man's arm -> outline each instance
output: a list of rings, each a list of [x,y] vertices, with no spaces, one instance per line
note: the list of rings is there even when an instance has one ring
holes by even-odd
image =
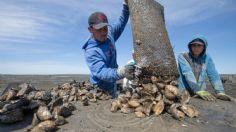
[[[94,50],[89,50],[85,52],[86,61],[88,65],[91,72],[91,74],[100,79],[104,81],[111,82],[115,82],[115,81],[120,79],[119,74],[118,76],[117,69],[115,68],[107,68],[107,67],[104,61],[102,56],[97,52]]]
[[[119,38],[125,27],[128,21],[129,17],[129,10],[128,5],[124,4],[123,3],[123,8],[122,13],[117,23],[113,25],[112,26],[111,30],[113,31],[111,31],[113,38],[114,36],[114,41],[115,41]]]

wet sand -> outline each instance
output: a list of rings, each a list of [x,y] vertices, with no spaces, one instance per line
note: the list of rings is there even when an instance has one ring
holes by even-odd
[[[200,112],[200,116],[197,118],[186,118],[180,121],[176,120],[166,113],[164,113],[157,117],[153,115],[143,118],[137,118],[132,114],[114,113],[110,112],[110,105],[112,100],[104,101],[100,101],[97,103],[92,103],[88,106],[84,106],[79,102],[75,103],[77,110],[73,112],[73,115],[66,119],[69,123],[60,127],[58,131],[79,132],[116,132],[125,131],[134,132],[138,131],[145,132],[155,131],[166,132],[190,132],[208,131],[221,132],[236,132],[236,103],[232,102],[217,100],[216,102],[212,102],[204,101],[200,99],[196,98],[191,98],[190,104],[194,105]],[[32,118],[32,114],[28,114],[23,121],[13,124],[3,125],[5,124],[0,124],[0,130],[5,132],[10,131],[14,131],[19,132],[27,130],[30,126]],[[225,84],[226,92],[236,98],[236,84]],[[64,77],[64,81],[66,80]]]

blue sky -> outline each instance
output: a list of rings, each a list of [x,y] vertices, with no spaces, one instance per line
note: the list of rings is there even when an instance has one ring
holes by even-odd
[[[102,11],[107,14],[110,23],[115,23],[121,12],[123,0],[0,0],[0,74],[88,74],[89,72],[84,57],[83,52],[81,48],[90,34],[87,30],[87,19],[90,14],[96,11]],[[172,46],[176,55],[187,50],[187,44],[195,35],[202,35],[206,37],[209,43],[207,51],[212,57],[219,72],[227,74],[236,74],[236,0],[158,0],[165,8],[165,14],[166,26]],[[125,65],[131,57],[131,53],[133,41],[130,20],[123,33],[117,42],[118,62],[120,66]]]

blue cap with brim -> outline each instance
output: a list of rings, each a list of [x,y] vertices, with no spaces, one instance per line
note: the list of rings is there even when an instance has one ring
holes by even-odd
[[[88,23],[89,25],[96,29],[100,29],[103,28],[103,27],[108,25],[108,23],[107,16],[102,12],[95,12],[89,16]]]

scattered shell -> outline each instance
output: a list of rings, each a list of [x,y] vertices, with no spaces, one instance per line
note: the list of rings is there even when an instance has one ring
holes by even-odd
[[[165,84],[161,83],[156,83],[156,86],[160,89],[164,89],[165,88]]]
[[[41,121],[50,120],[52,117],[52,115],[48,109],[47,106],[40,106],[37,112],[37,116],[40,120]]]
[[[144,110],[143,106],[138,106],[140,107],[135,108],[135,112],[144,112]]]
[[[16,92],[15,90],[9,90],[6,98],[6,101],[9,101],[15,98],[16,98],[17,93]]]
[[[158,103],[153,105],[152,110],[157,117],[159,115],[163,112],[164,108],[164,101],[162,100],[161,99]]]
[[[17,94],[18,98],[20,96],[24,96],[22,95],[27,94],[34,90],[35,90],[31,85],[31,84],[24,83],[18,86],[21,87],[21,88]]]
[[[48,91],[38,91],[35,95],[34,99],[38,100],[42,100],[47,101],[51,99],[51,93]]]
[[[121,101],[119,102],[123,104],[128,103],[128,99],[123,95],[119,95],[118,98],[118,100]]]
[[[0,101],[5,101],[8,95],[6,94],[0,96]]]
[[[135,116],[139,118],[144,118],[145,116],[146,115],[142,112],[135,112]]]
[[[122,107],[120,111],[123,113],[128,114],[128,113],[132,113],[133,111],[133,109],[126,107]]]
[[[38,119],[36,112],[35,114],[34,112],[32,123],[31,124],[33,127],[40,123],[39,117]]]
[[[129,100],[128,103],[130,107],[135,108],[139,107],[140,105],[139,101],[134,99],[133,100]]]
[[[151,76],[151,80],[153,84],[156,84],[158,82],[158,78],[155,76]]]
[[[176,96],[179,96],[179,92],[178,88],[172,85],[166,85],[165,88],[165,90],[169,90],[170,92]]]
[[[45,121],[40,123],[31,130],[31,132],[50,132],[55,130],[56,128],[56,126],[54,122],[49,120]]]
[[[178,81],[176,80],[174,80],[170,82],[170,85],[177,86],[178,86]]]
[[[150,114],[152,109],[153,103],[148,101],[146,102],[144,102],[143,105],[143,111],[148,117]]]
[[[180,108],[185,114],[191,118],[196,117],[198,117],[199,113],[193,106],[189,105],[182,105]]]
[[[66,124],[67,122],[63,116],[56,116],[55,120],[55,124],[56,126],[60,126]]]
[[[176,108],[180,107],[180,104],[172,104],[169,111],[172,115],[174,118],[179,120],[185,117],[185,114]]]
[[[116,100],[112,102],[110,111],[113,112],[115,112],[122,107],[121,103],[117,100]]]

